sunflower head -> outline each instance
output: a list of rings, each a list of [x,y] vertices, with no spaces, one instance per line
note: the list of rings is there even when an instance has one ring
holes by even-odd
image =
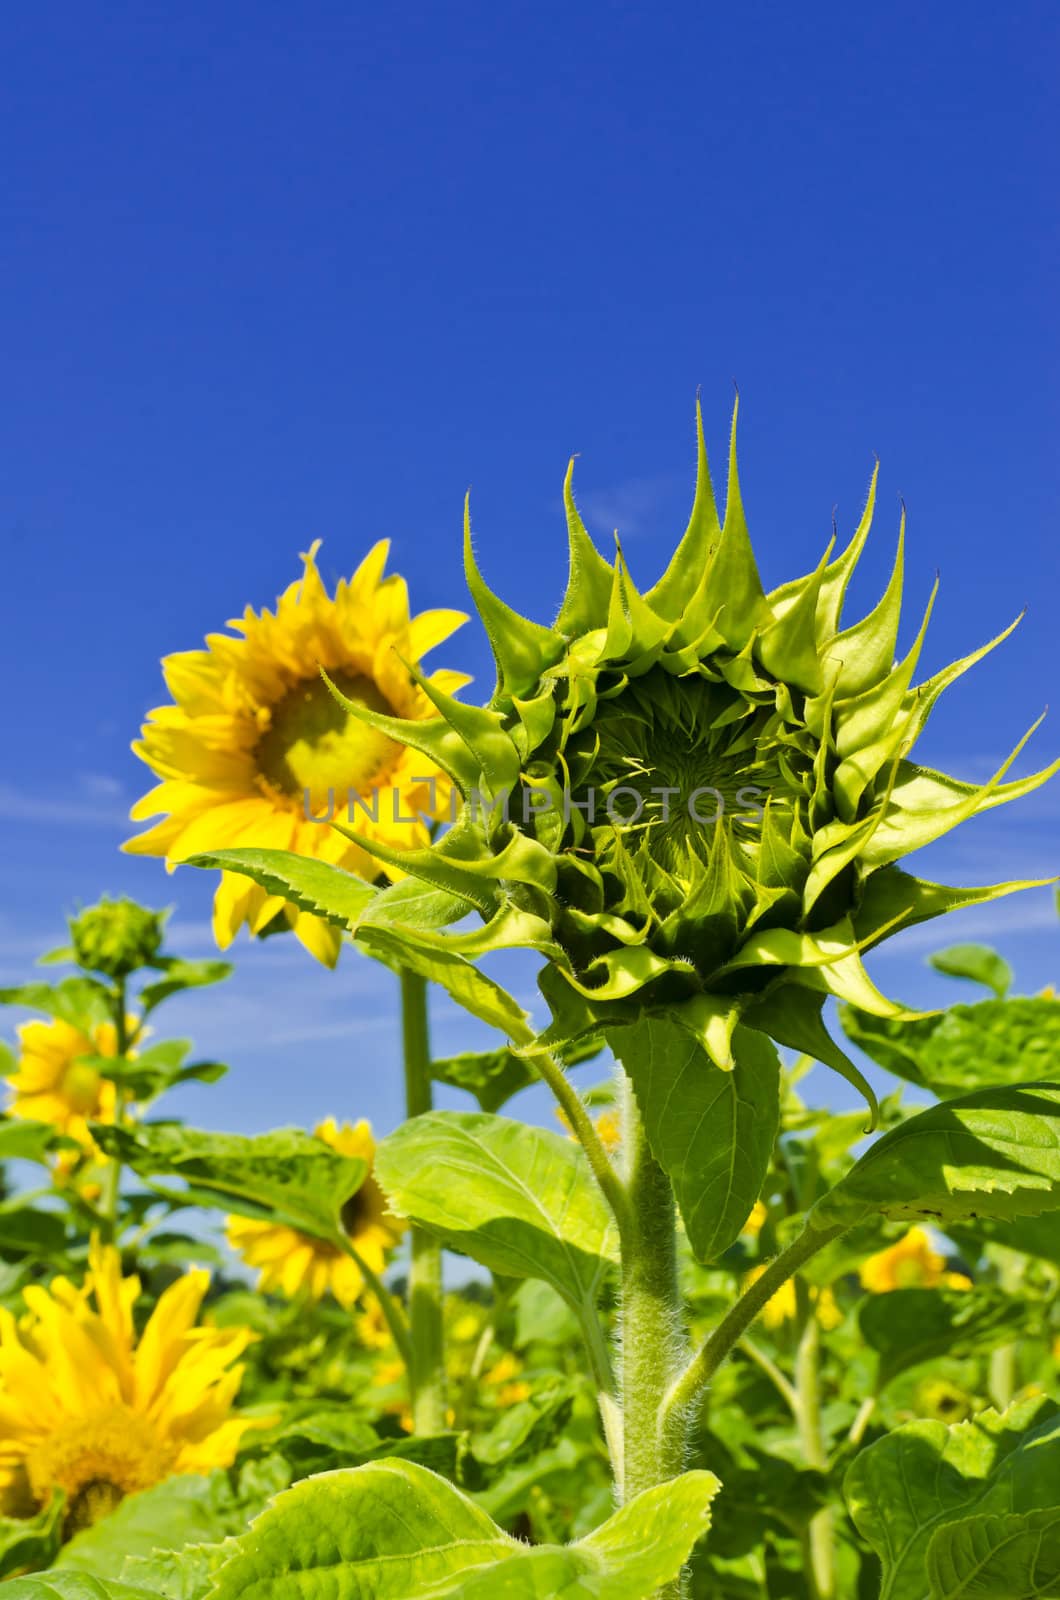
[[[914,1227],[896,1243],[869,1257],[861,1266],[859,1274],[862,1287],[873,1293],[883,1293],[909,1287],[930,1288],[939,1286],[962,1289],[972,1288],[971,1280],[964,1274],[949,1269],[945,1258],[934,1246],[924,1228]]]
[[[401,875],[401,853],[428,844],[427,820],[447,812],[450,786],[446,773],[376,726],[366,725],[358,711],[415,722],[438,714],[418,678],[418,661],[466,620],[462,613],[437,609],[411,618],[406,583],[397,575],[384,576],[388,541],[376,544],[349,581],[341,580],[330,596],[316,567],[317,544],[303,558],[305,575],[281,594],[274,612],[250,610],[228,625],[237,634],[211,633],[204,649],[168,656],[162,664],[172,703],[153,711],[134,750],[161,780],[131,811],[137,821],[161,814],[164,819],[124,845],[129,852],[164,856],[170,868],[195,853],[239,845],[289,850],[347,868],[360,876]],[[223,949],[245,923],[255,935],[289,926],[316,957],[333,965],[339,949],[339,930],[235,873],[224,873],[214,902],[214,933]],[[329,823],[355,820],[365,838],[388,849],[387,867]],[[439,670],[426,683],[447,694],[469,681],[461,674]],[[336,702],[320,676],[322,668],[342,690],[344,704]]]
[[[153,912],[127,898],[112,900],[105,897],[95,906],[88,908],[69,923],[75,960],[82,968],[101,973],[113,979],[121,979],[154,961],[162,946],[166,912]]]
[[[318,1300],[329,1292],[345,1307],[352,1307],[365,1289],[364,1277],[356,1261],[332,1244],[287,1226],[233,1216],[227,1220],[227,1239],[248,1265],[258,1270],[258,1287],[294,1299],[303,1296]],[[368,1168],[361,1184],[342,1207],[342,1222],[359,1256],[374,1273],[383,1274],[390,1253],[400,1241],[407,1224],[389,1211],[385,1197],[372,1172],[375,1144],[370,1123],[363,1119],[355,1124],[339,1124],[331,1117],[314,1128],[315,1135],[337,1152],[364,1160]]]
[[[11,1115],[52,1125],[79,1144],[87,1152],[97,1152],[89,1130],[89,1122],[109,1123],[115,1120],[117,1097],[115,1085],[100,1072],[93,1059],[117,1055],[117,1038],[114,1023],[100,1022],[86,1031],[62,1019],[27,1021],[18,1027],[19,1051],[16,1071],[5,1080],[12,1093],[9,1109]]]
[[[814,571],[766,593],[749,539],[737,469],[734,414],[724,517],[717,508],[697,406],[698,476],[690,521],[665,573],[647,592],[637,590],[620,548],[609,562],[594,547],[575,507],[570,470],[564,487],[571,561],[567,593],[552,626],[523,619],[488,589],[477,569],[465,510],[467,581],[497,658],[497,686],[487,707],[472,710],[422,681],[442,720],[404,726],[334,692],[353,716],[437,759],[464,797],[454,827],[430,849],[402,857],[401,865],[483,914],[488,930],[462,946],[469,954],[521,943],[551,957],[548,998],[558,1012],[555,1033],[628,1022],[658,1010],[696,1033],[719,1066],[729,1066],[732,1032],[739,1021],[855,1075],[855,1070],[824,1033],[819,1011],[831,993],[882,1016],[903,1015],[868,980],[860,956],[895,929],[1017,885],[970,891],[923,883],[901,872],[898,861],[978,811],[1025,792],[1050,774],[1002,784],[1005,767],[985,786],[966,784],[914,765],[908,756],[941,692],[985,649],[917,684],[913,681],[932,601],[906,654],[896,656],[903,580],[904,512],[892,576],[868,616],[847,620],[843,598],[870,531],[876,474],[859,527],[840,554],[832,540]],[[398,858],[365,841],[388,864]]]
[[[0,1408],[4,1424],[0,1448],[0,1483],[9,1499],[32,1507],[42,1505],[57,1489],[66,1496],[66,1532],[71,1535],[107,1514],[127,1495],[177,1473],[200,1472],[230,1464],[250,1423],[231,1414],[243,1371],[239,1359],[253,1335],[239,1326],[218,1331],[195,1326],[208,1283],[207,1273],[192,1270],[163,1293],[139,1336],[132,1315],[141,1289],[137,1277],[123,1278],[117,1251],[92,1244],[89,1275],[81,1286],[59,1277],[47,1288],[33,1285],[22,1292],[28,1314],[20,1319],[0,1309]]]

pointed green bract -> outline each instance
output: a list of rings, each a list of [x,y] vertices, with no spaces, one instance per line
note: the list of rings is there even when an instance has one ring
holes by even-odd
[[[394,859],[365,839],[362,846],[478,911],[488,926],[476,953],[515,945],[539,950],[568,987],[548,1034],[562,1044],[566,1016],[580,1010],[582,1032],[662,1014],[698,1028],[707,1059],[725,1070],[729,1040],[737,1024],[812,1051],[873,1099],[861,1075],[829,1039],[820,1013],[830,995],[884,1018],[913,1016],[879,993],[862,965],[862,953],[905,926],[1012,891],[1014,883],[967,891],[919,883],[896,864],[974,815],[1032,791],[1060,766],[1006,782],[1022,743],[987,784],[968,783],[916,766],[910,752],[941,692],[1007,634],[918,685],[913,681],[934,598],[933,590],[912,646],[897,660],[906,534],[903,508],[893,568],[880,601],[862,618],[845,615],[847,589],[870,534],[876,495],[875,471],[859,526],[838,557],[832,539],[812,572],[765,592],[747,525],[737,462],[734,409],[724,516],[719,518],[698,405],[696,494],[687,529],[660,580],[641,594],[619,548],[613,564],[596,551],[574,503],[570,468],[563,488],[571,559],[567,591],[553,627],[523,619],[488,589],[476,565],[465,509],[465,558],[468,582],[496,656],[499,683],[488,706],[476,712],[437,692],[438,722],[404,726],[389,718],[383,731],[429,751],[457,779],[465,805],[455,827],[428,850]]]

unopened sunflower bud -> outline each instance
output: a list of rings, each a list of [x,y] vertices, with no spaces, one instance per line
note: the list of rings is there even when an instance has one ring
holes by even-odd
[[[128,899],[112,900],[104,898],[95,906],[85,910],[69,923],[74,955],[79,966],[115,979],[122,978],[151,963],[162,946],[165,912],[153,912]]]
[[[1025,741],[986,784],[969,784],[913,764],[908,756],[941,692],[1013,630],[915,686],[913,680],[934,596],[908,653],[896,659],[903,576],[904,512],[893,573],[877,606],[859,621],[845,621],[843,599],[871,527],[876,474],[859,527],[842,554],[829,545],[813,572],[766,593],[753,555],[737,475],[734,416],[724,520],[718,517],[697,406],[698,477],[690,523],[664,575],[642,595],[634,585],[620,548],[612,565],[595,549],[575,507],[568,470],[565,499],[570,545],[570,582],[556,621],[549,627],[521,618],[487,588],[476,566],[465,509],[466,577],[495,654],[499,682],[487,708],[466,707],[416,675],[441,715],[434,723],[406,723],[346,701],[360,719],[436,759],[468,801],[453,828],[428,850],[401,854],[400,866],[484,915],[484,930],[454,937],[451,945],[470,957],[514,945],[533,948],[550,958],[542,982],[554,1016],[547,1043],[661,1014],[693,1033],[717,1065],[728,1068],[737,1023],[826,1062],[872,1096],[861,1075],[826,1032],[820,1011],[830,995],[882,1017],[913,1016],[875,989],[861,956],[899,928],[1024,887],[950,888],[910,877],[898,862],[971,816],[1031,791],[1060,766],[1009,783],[1002,780]],[[486,810],[470,797],[528,791],[552,797],[548,808],[516,804]],[[386,863],[397,854],[365,842]]]

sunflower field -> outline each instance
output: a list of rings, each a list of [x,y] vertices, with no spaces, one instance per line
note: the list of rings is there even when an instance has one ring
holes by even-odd
[[[877,477],[848,543],[830,542],[813,571],[765,591],[743,512],[733,421],[724,495],[716,498],[697,406],[697,484],[687,528],[653,586],[637,588],[620,545],[609,560],[590,539],[566,476],[569,577],[553,621],[525,618],[486,585],[464,511],[465,586],[496,663],[488,699],[459,668],[422,665],[469,620],[459,608],[416,613],[381,541],[329,593],[312,547],[287,591],[161,664],[167,693],[133,747],[154,781],[134,807],[125,851],[216,880],[210,959],[184,956],[164,913],[118,897],[78,910],[40,976],[0,992],[9,1013],[0,1206],[0,1576],[13,1600],[858,1600],[1057,1600],[1060,1595],[1060,1006],[1053,991],[1023,996],[1007,963],[988,945],[937,941],[935,1010],[912,1010],[877,987],[871,956],[895,933],[1050,881],[951,886],[915,877],[905,859],[988,809],[1019,802],[1060,770],[1009,776],[1029,737],[982,783],[922,767],[913,751],[941,695],[1013,630],[925,678],[917,670],[935,595],[901,655],[904,513],[891,578],[874,608],[851,616],[846,593],[872,529]],[[406,1120],[384,1133],[349,1103],[324,1122],[254,1134],[187,1125],[166,1102],[178,1085],[217,1083],[227,1070],[166,1028],[166,1002],[192,988],[210,989],[220,1014],[239,932],[299,942],[305,967],[367,962],[400,1015]],[[493,1032],[489,1048],[442,1058],[431,1045],[427,999]],[[540,1001],[531,1014],[494,974],[510,951],[534,961]],[[800,1091],[815,1064],[857,1109],[821,1110]],[[549,1125],[511,1116],[513,1097],[537,1083],[555,1099]],[[464,1108],[435,1109],[439,1084]]]

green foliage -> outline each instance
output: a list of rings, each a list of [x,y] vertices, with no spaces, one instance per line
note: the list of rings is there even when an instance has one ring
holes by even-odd
[[[953,1006],[944,1012],[904,1024],[873,1017],[849,1007],[841,1009],[841,1022],[849,1038],[888,1071],[944,1099],[965,1094],[973,1089],[1060,1079],[1060,1004],[1055,999],[1022,997]]]
[[[589,1314],[618,1249],[615,1226],[579,1146],[559,1134],[480,1113],[435,1112],[412,1119],[386,1138],[377,1149],[376,1173],[395,1210],[437,1235],[446,1244],[505,1276],[540,1278],[551,1284],[580,1316]]]
[[[0,989],[0,1005],[12,1005],[34,1010],[81,1028],[112,1019],[113,1009],[110,993],[107,986],[92,977],[67,978],[54,986],[40,981]]]
[[[129,1556],[124,1563],[124,1574],[132,1585],[164,1600],[202,1600],[229,1552],[224,1544],[188,1544],[179,1549],[155,1552],[147,1556]]]
[[[1009,963],[990,947],[972,943],[964,943],[951,946],[929,955],[929,962],[936,970],[950,976],[969,979],[982,984],[991,989],[999,1000],[1005,1000],[1013,980],[1013,973]]]
[[[300,910],[312,913],[343,929],[354,927],[375,894],[375,890],[351,874],[318,859],[283,850],[248,847],[236,847],[193,855],[184,864],[209,870],[220,869],[249,877],[273,894],[281,896]]]
[[[5,1600],[157,1600],[155,1591],[132,1586],[110,1579],[104,1579],[76,1572],[55,1571],[42,1576],[23,1577],[12,1580],[6,1589]]]
[[[466,1053],[432,1061],[432,1075],[434,1080],[463,1090],[474,1096],[483,1112],[495,1113],[518,1092],[541,1080],[530,1060],[509,1048],[502,1048],[491,1051]],[[599,1038],[590,1038],[583,1043],[564,1052],[562,1061],[568,1069],[595,1057],[603,1046]]]
[[[179,1084],[195,1081],[209,1083],[219,1080],[229,1070],[221,1062],[197,1061],[185,1064],[192,1045],[186,1040],[166,1040],[130,1055],[83,1057],[84,1063],[99,1072],[100,1076],[114,1082],[134,1101],[146,1103]]]
[[[846,1475],[845,1492],[853,1520],[884,1563],[881,1600],[1018,1600],[1022,1597],[1052,1597],[1060,1578],[1060,1414],[1047,1400],[1022,1400],[1001,1415],[992,1410],[950,1428],[939,1422],[912,1422],[863,1450]]]
[[[484,1600],[503,1594],[516,1600],[579,1595],[603,1600],[644,1600],[677,1575],[697,1538],[706,1530],[717,1481],[710,1473],[692,1472],[635,1500],[584,1539],[569,1547],[527,1546],[510,1537],[453,1485],[411,1464],[390,1461],[307,1480],[288,1491],[245,1534],[216,1577],[209,1600],[241,1600],[250,1590],[268,1600],[437,1600],[449,1595]]]
[[[528,1014],[502,986],[482,973],[459,953],[445,948],[435,948],[400,927],[386,927],[363,924],[358,932],[358,943],[370,954],[399,970],[407,968],[443,988],[465,1010],[519,1044],[529,1045],[535,1037],[528,1024]]]
[[[210,986],[227,978],[234,971],[230,963],[215,959],[190,961],[175,957],[162,956],[155,959],[151,964],[154,969],[163,972],[165,976],[144,986],[139,993],[139,1003],[146,1015],[167,999],[190,988]]]
[[[907,1368],[976,1346],[994,1347],[1008,1337],[1017,1337],[1025,1320],[1025,1307],[999,1291],[909,1287],[866,1298],[859,1311],[859,1328],[867,1344],[878,1353],[879,1361],[875,1388],[881,1390]]]
[[[73,1537],[65,1546],[56,1564],[59,1571],[89,1575],[106,1581],[125,1577],[124,1563],[169,1551],[182,1551],[187,1545],[213,1544],[243,1530],[250,1515],[260,1509],[260,1503],[241,1501],[225,1472],[216,1471],[207,1476],[189,1475],[170,1478],[151,1488],[126,1497],[111,1514]]]
[[[361,1184],[367,1167],[360,1158],[341,1155],[318,1139],[298,1129],[282,1129],[252,1137],[199,1131],[174,1124],[159,1123],[129,1127],[96,1125],[92,1131],[103,1149],[145,1178],[176,1177],[186,1181],[187,1189],[179,1193],[182,1202],[217,1207],[254,1218],[279,1221],[343,1248],[346,1236],[341,1217],[342,1207]]]
[[[692,1249],[701,1261],[714,1260],[735,1241],[760,1193],[768,1170],[779,1126],[780,1063],[772,1043],[761,1035],[737,1027],[731,1041],[733,1064],[727,1072],[719,1068],[689,1032],[657,1018],[649,1018],[614,1033],[613,1046],[636,1091],[652,1151],[671,1181]]]
[[[63,1516],[65,1511],[65,1495],[57,1492],[34,1516],[22,1517],[0,1516],[0,1580],[7,1579],[21,1572],[48,1566],[60,1549]]]
[[[854,1224],[874,1211],[895,1219],[947,1224],[980,1218],[1032,1216],[1060,1209],[1060,1085],[1044,1083],[1008,1089],[987,1089],[925,1110],[880,1138],[815,1209],[817,1225]]]
[[[11,1117],[1,1117],[0,1122],[0,1161],[21,1160],[43,1163],[46,1155],[59,1146],[72,1147],[72,1142],[63,1138],[53,1126]]]

